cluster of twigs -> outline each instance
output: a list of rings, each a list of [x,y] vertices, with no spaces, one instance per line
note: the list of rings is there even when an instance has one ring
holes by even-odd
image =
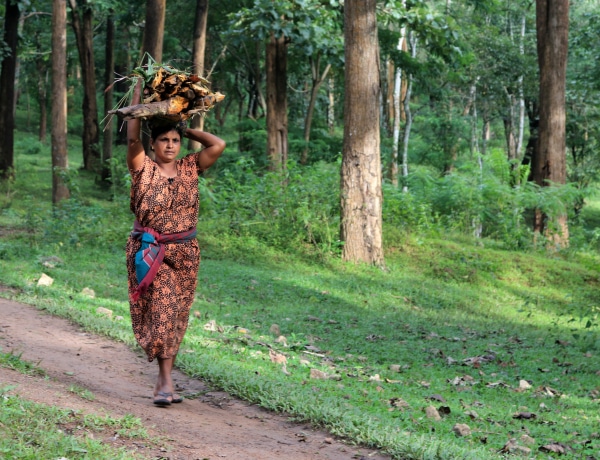
[[[116,114],[121,120],[128,120],[136,118],[151,119],[158,119],[175,123],[187,120],[197,114],[203,115],[213,108],[215,104],[223,100],[225,96],[218,92],[214,93],[210,89],[210,81],[197,75],[175,69],[169,66],[155,63],[152,59],[148,59],[148,63],[143,66],[136,67],[129,76],[123,78],[128,79],[131,84],[129,90],[118,106],[130,97],[134,88],[141,78],[143,85],[143,91],[141,104],[134,105],[117,108],[108,112],[110,114]]]

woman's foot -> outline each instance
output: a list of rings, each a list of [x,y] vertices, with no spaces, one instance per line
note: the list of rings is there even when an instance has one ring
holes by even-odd
[[[173,401],[173,394],[169,392],[165,392],[159,391],[155,394],[154,398],[153,403],[158,406],[162,407],[171,405]]]

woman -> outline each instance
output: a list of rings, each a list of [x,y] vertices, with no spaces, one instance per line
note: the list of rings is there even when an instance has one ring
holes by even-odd
[[[127,126],[128,148],[126,161],[132,178],[130,206],[136,220],[126,248],[131,317],[134,334],[137,341],[147,354],[149,361],[157,359],[159,371],[154,391],[154,405],[165,406],[183,401],[181,397],[175,393],[171,374],[178,351],[188,325],[189,312],[194,299],[200,259],[199,245],[195,237],[199,203],[198,192],[198,176],[217,161],[227,145],[222,139],[203,131],[190,129],[176,125],[157,125],[151,129],[151,147],[155,154],[155,161],[146,156],[140,137],[140,119],[131,119]],[[183,136],[201,143],[205,149],[177,160]],[[134,88],[132,104],[140,104],[141,83]]]

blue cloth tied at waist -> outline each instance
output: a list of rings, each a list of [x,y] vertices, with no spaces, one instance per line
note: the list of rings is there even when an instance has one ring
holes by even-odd
[[[169,243],[181,243],[189,241],[195,238],[197,233],[196,228],[191,229],[187,231],[167,234],[160,234],[153,229],[148,227],[142,227],[140,223],[136,220],[131,234],[131,238],[141,241],[142,244],[135,257],[135,262],[136,276],[138,283],[138,287],[130,294],[130,301],[134,303],[145,293],[153,281],[164,258],[165,250],[164,244]]]

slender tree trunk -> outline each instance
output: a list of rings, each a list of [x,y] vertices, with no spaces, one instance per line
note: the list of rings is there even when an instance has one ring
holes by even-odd
[[[406,84],[406,91],[404,98],[403,108],[405,119],[405,125],[403,135],[402,166],[402,175],[404,179],[404,184],[402,189],[404,193],[408,192],[408,188],[406,184],[406,180],[408,176],[408,148],[413,119],[410,107],[410,101],[412,92],[413,78],[412,74],[408,74],[404,81]],[[411,50],[411,56],[414,60],[416,56],[417,44],[417,38],[412,31],[409,35]]]
[[[65,199],[69,198],[70,194],[63,177],[68,168],[67,133],[67,75],[66,71],[67,65],[67,13],[65,0],[53,0],[52,31],[52,145],[52,176],[53,180],[52,201],[55,205]]]
[[[401,121],[406,121],[406,116],[404,109],[403,102],[406,97],[406,79],[402,79],[402,70],[398,65],[396,68],[394,80],[393,103],[393,145],[392,158],[390,170],[390,178],[394,186],[398,186],[399,162],[399,145]],[[406,28],[402,27],[400,34],[400,38],[397,46],[397,50],[407,52]]]
[[[315,61],[311,56],[311,70],[312,74],[310,98],[304,125],[304,136],[305,146],[302,152],[300,163],[304,165],[308,162],[308,156],[311,127],[318,93],[320,88],[331,68],[331,64],[327,64],[323,72],[320,72],[320,54]]]
[[[380,80],[379,57],[376,14],[376,0],[346,0],[344,7],[345,68],[346,94],[361,97],[346,97],[344,104],[344,141],[341,171],[341,237],[344,242],[342,257],[347,261],[368,263],[379,266],[384,266],[384,259],[382,235],[382,201],[380,143],[380,117],[378,105],[380,98]]]
[[[273,171],[281,171],[286,168],[288,153],[288,126],[287,103],[287,44],[285,36],[277,37],[273,33],[266,47],[267,88],[267,153],[269,160],[269,169]]]
[[[485,113],[482,117],[482,132],[481,136],[482,140],[481,149],[481,154],[484,158],[487,152],[487,146],[491,137],[491,130],[489,117]]]
[[[20,77],[21,61],[17,54],[15,65],[14,91],[14,101],[13,108],[14,116],[16,116],[16,109],[20,95],[20,91],[19,86]],[[25,15],[20,14],[18,24],[18,37],[22,36],[25,20]]]
[[[8,52],[3,59],[0,74],[0,179],[8,179],[14,177],[14,138],[15,116],[14,101],[15,103],[15,81],[17,57],[18,37],[18,28],[20,13],[19,7],[17,3],[11,0],[6,0],[3,41],[8,47]]]
[[[566,183],[566,112],[565,108],[566,92],[566,73],[568,49],[569,7],[569,0],[536,0],[537,45],[540,80],[538,157],[533,172],[534,181],[541,186],[558,185]],[[547,238],[559,248],[567,246],[569,237],[566,213],[559,216],[553,216],[552,222],[537,209],[534,230],[539,233],[544,232]]]
[[[209,0],[196,0],[196,7],[193,38],[193,51],[192,55],[193,63],[193,70],[196,75],[204,76],[205,58],[207,21],[208,15]],[[204,116],[194,116],[190,123],[190,127],[194,129],[203,129],[204,121]],[[202,147],[199,142],[189,139],[188,145],[188,149],[192,151],[197,151]]]
[[[81,0],[79,5],[76,0],[68,0],[71,8],[72,26],[75,34],[82,72],[82,79],[84,94],[82,107],[83,121],[82,143],[83,151],[83,169],[100,172],[101,163],[100,142],[100,133],[98,117],[98,107],[96,95],[95,65],[93,43],[93,9],[87,0]]]
[[[330,134],[334,134],[335,124],[335,96],[334,92],[335,82],[334,78],[331,75],[328,80],[328,109],[327,114],[328,130]]]
[[[521,157],[522,153],[524,135],[525,113],[525,105],[523,81],[524,79],[523,75],[520,75],[518,81],[518,94],[519,112],[518,131],[516,149],[517,157]],[[526,28],[526,16],[523,14],[521,26],[519,49],[522,57],[525,53],[524,47],[524,43]]]
[[[105,86],[104,97],[104,113],[107,114],[113,107],[114,60],[114,21],[112,11],[107,18],[106,25],[105,62],[105,67],[104,82]],[[105,128],[103,134],[102,172],[101,176],[103,181],[109,181],[111,174],[111,166],[110,161],[112,158],[113,136],[113,130],[114,122],[112,116],[108,116]]]
[[[388,58],[385,63],[386,73],[386,83],[384,87],[386,94],[386,115],[385,124],[388,135],[393,136],[394,130],[395,108],[395,93],[394,89],[396,74],[397,70],[392,60]]]

